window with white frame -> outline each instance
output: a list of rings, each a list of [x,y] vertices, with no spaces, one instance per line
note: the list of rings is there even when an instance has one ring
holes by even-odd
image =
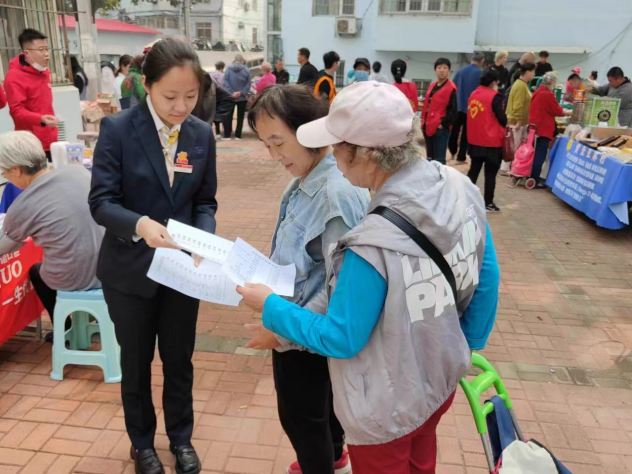
[[[432,82],[431,80],[419,79],[412,79],[412,82],[416,85],[418,92],[418,96],[422,96],[425,97],[429,87]]]
[[[380,0],[380,14],[434,14],[457,15],[467,15],[471,14],[471,9],[473,0]]]
[[[252,10],[254,11],[258,11],[258,0],[251,0]]]
[[[313,16],[327,16],[350,15],[355,15],[355,0],[313,0]]]
[[[258,43],[258,32],[257,28],[252,28],[252,41],[253,45],[257,45]]]
[[[207,22],[203,22],[199,23],[196,23],[196,37],[199,38],[203,39],[212,40],[212,24]]]

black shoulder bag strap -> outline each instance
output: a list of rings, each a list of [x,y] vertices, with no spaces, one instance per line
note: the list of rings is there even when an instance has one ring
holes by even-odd
[[[445,276],[452,290],[454,297],[456,303],[457,300],[457,291],[455,277],[453,272],[447,261],[441,253],[429,239],[407,220],[399,214],[391,209],[383,206],[379,206],[373,210],[370,214],[375,214],[381,216],[389,221],[410,237],[434,262]]]

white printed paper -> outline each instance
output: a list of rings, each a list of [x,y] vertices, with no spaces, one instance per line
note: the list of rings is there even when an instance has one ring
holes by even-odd
[[[276,293],[283,296],[293,296],[295,283],[296,269],[294,264],[283,266],[274,263],[253,247],[238,237],[225,262],[221,268],[236,284],[243,286],[247,283],[260,283],[269,287]]]
[[[222,264],[226,261],[227,256],[234,244],[230,241],[220,237],[174,220],[170,219],[167,226],[168,232],[179,247],[192,253],[194,253],[208,260]]]
[[[178,250],[163,248],[157,248],[147,275],[150,279],[191,297],[209,302],[237,307],[242,298],[236,291],[236,284],[223,272],[220,264],[203,259],[200,266],[196,268],[192,257]]]

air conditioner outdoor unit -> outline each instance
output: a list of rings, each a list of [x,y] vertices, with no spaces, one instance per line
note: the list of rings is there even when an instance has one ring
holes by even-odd
[[[341,17],[336,17],[336,33],[339,35],[356,35],[358,31],[358,23],[357,18],[346,16]]]

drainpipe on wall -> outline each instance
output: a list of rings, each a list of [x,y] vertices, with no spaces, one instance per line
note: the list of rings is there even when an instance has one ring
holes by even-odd
[[[224,1],[222,1],[220,5],[219,16],[219,22],[220,28],[219,26],[220,33],[220,37],[219,35],[220,40],[224,41],[225,37],[224,32],[224,19],[223,15]]]
[[[183,0],[184,18],[184,34],[190,44],[191,40],[191,0]]]
[[[96,41],[97,37],[96,25],[92,21],[93,16],[91,9],[91,4],[90,0],[77,0],[78,19],[77,25],[84,71],[88,79],[89,84],[88,93],[89,91],[88,100],[93,101],[97,100],[97,94],[101,92],[101,77],[100,62],[98,54]]]

